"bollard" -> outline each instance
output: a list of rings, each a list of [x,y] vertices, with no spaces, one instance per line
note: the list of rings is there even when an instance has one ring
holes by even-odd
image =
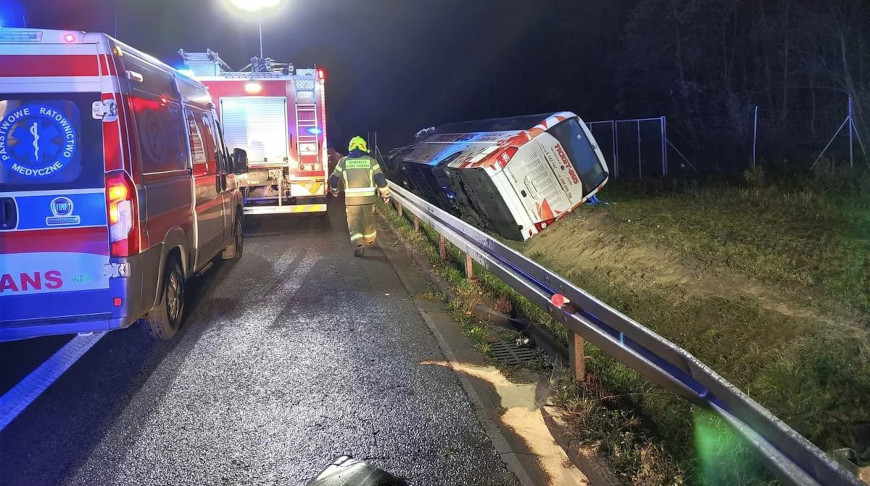
[[[415,214],[414,219],[414,230],[415,232],[419,232],[420,230],[420,223],[419,219]]]
[[[448,255],[446,247],[446,241],[443,235],[439,235],[439,251],[441,260],[444,261],[448,260]]]
[[[468,255],[466,253],[465,258],[465,270],[466,278],[470,280],[474,279],[473,270],[473,262],[472,258]]]
[[[585,381],[585,365],[584,338],[578,334],[572,332],[568,329],[569,358],[572,375],[575,381]],[[551,296],[551,302],[554,306],[572,314],[578,312],[578,309],[566,298],[562,295],[557,293]]]

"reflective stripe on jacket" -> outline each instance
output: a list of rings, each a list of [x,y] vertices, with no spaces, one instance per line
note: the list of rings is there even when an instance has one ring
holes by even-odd
[[[338,181],[344,181],[345,199],[347,205],[355,205],[372,204],[376,202],[376,191],[375,176],[382,173],[378,161],[368,156],[359,157],[343,157],[338,163],[330,179],[330,186],[333,191],[338,191]]]

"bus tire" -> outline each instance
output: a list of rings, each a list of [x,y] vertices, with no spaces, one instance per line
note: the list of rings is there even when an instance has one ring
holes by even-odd
[[[240,210],[237,210],[238,214],[237,214],[233,229],[233,241],[230,246],[223,250],[220,257],[224,260],[237,260],[241,258],[243,254],[244,239],[243,228],[243,222]]]
[[[143,318],[142,323],[147,335],[151,338],[157,340],[167,340],[173,338],[179,330],[184,314],[185,280],[181,267],[175,257],[170,257],[166,264],[161,291],[161,296],[159,304]]]

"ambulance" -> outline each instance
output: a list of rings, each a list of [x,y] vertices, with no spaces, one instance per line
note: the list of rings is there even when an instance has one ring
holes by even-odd
[[[207,86],[216,103],[228,145],[245,149],[249,159],[249,171],[238,179],[245,201],[244,212],[251,214],[325,213],[327,209],[328,173],[325,91],[326,71],[321,68],[296,68],[290,63],[279,63],[267,58],[252,58],[251,63],[240,71],[233,71],[215,51],[193,52],[179,50],[190,75]]]
[[[150,336],[166,340],[176,334],[184,316],[186,282],[209,267],[214,258],[240,258],[243,250],[242,201],[236,178],[245,171],[245,154],[240,149],[233,160],[225,145],[215,107],[205,87],[154,58],[101,33],[0,28],[0,342],[48,335],[104,331],[129,327],[139,321]]]

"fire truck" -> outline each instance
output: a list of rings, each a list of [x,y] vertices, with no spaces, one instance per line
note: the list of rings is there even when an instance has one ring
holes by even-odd
[[[322,68],[301,69],[287,63],[278,63],[270,59],[251,58],[251,63],[240,71],[233,71],[215,51],[193,52],[180,51],[189,75],[207,86],[215,103],[228,146],[243,148],[247,153],[249,171],[238,180],[244,196],[244,214],[273,214],[326,212],[328,166],[324,85],[326,74]]]

